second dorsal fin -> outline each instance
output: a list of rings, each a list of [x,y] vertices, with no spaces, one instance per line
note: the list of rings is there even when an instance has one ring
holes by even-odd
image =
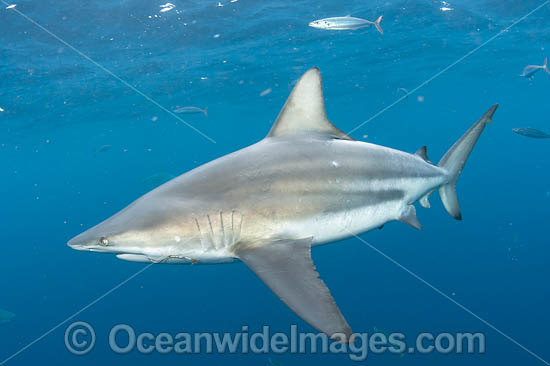
[[[425,146],[420,147],[415,153],[415,155],[419,156],[421,158],[425,161],[431,164],[433,164],[429,159],[427,153],[427,147]]]
[[[325,135],[330,138],[354,140],[334,126],[328,119],[325,111],[321,75],[318,68],[312,68],[305,73],[298,81],[287,100],[271,130],[268,137],[289,136],[303,134],[310,134]]]

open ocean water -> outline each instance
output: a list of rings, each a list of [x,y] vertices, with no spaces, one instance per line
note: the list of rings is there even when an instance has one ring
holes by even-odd
[[[432,195],[431,209],[417,208],[422,232],[398,222],[360,236],[404,268],[355,238],[313,249],[313,260],[354,332],[405,333],[409,343],[421,332],[440,333],[479,332],[485,335],[486,349],[483,354],[369,354],[364,365],[543,365],[550,361],[550,235],[550,140],[529,139],[511,132],[514,127],[532,127],[550,132],[548,93],[550,77],[542,70],[530,80],[518,76],[527,64],[541,65],[550,52],[550,6],[545,5],[487,44],[483,44],[545,1],[326,1],[221,1],[172,1],[175,8],[161,13],[163,1],[17,1],[13,3],[0,0],[0,205],[0,307],[16,316],[0,324],[0,365],[151,364],[211,365],[354,365],[348,354],[286,353],[143,354],[135,350],[120,356],[109,347],[109,333],[115,324],[130,324],[137,333],[222,332],[238,333],[247,325],[251,334],[269,325],[272,332],[288,332],[292,323],[306,333],[314,330],[280,302],[243,263],[220,265],[154,265],[106,295],[102,296],[148,265],[122,261],[112,255],[74,251],[65,244],[72,237],[108,217],[164,181],[265,137],[296,80],[313,65],[321,69],[328,117],[339,128],[348,132],[402,96],[398,88],[412,90],[481,44],[481,48],[351,134],[356,139],[412,152],[425,144],[434,162],[495,102],[501,105],[475,148],[457,184],[463,219],[456,222],[446,213],[437,194]],[[384,36],[371,27],[350,31],[326,31],[307,27],[311,20],[348,14],[374,21],[381,14]],[[77,356],[67,350],[64,331],[75,321],[89,322],[96,332],[96,345],[87,355]],[[171,110],[185,106],[208,107],[208,116],[177,114],[215,142],[210,141],[158,106]]]

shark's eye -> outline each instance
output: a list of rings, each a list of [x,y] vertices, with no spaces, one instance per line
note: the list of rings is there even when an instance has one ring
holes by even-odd
[[[103,237],[102,236],[99,240],[99,245],[106,246],[110,245],[109,244],[109,240],[107,238]]]

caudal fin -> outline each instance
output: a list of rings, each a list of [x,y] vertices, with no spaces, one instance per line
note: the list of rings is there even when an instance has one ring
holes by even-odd
[[[203,112],[206,118],[207,116],[208,118],[208,107],[205,107],[203,110]]]
[[[381,19],[382,21],[382,16],[379,16],[377,20],[374,23],[375,26],[379,32],[383,35],[384,33],[380,25]]]
[[[473,125],[447,152],[437,165],[447,171],[450,177],[448,183],[440,187],[439,191],[444,207],[451,216],[458,220],[462,218],[456,192],[456,183],[461,172],[471,152],[484,129],[486,124],[492,122],[492,117],[499,104],[495,104],[482,116],[480,120]]]
[[[543,68],[549,75],[550,73],[550,71],[548,67],[548,60],[546,56],[543,66]]]

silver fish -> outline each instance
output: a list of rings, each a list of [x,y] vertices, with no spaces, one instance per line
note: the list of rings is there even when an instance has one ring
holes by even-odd
[[[409,91],[407,89],[400,87],[402,88],[398,88],[397,91],[399,92],[403,92],[406,98],[408,98],[409,95]]]
[[[376,21],[370,21],[365,19],[353,17],[349,15],[343,17],[338,17],[326,18],[310,22],[309,26],[314,28],[328,30],[352,30],[374,25],[381,34],[385,34],[384,33],[380,25],[381,19],[382,21],[382,16],[378,17]]]
[[[205,117],[208,117],[208,106],[203,109],[193,106],[184,106],[186,107],[181,107],[176,109],[172,112],[182,114],[194,114],[203,113]]]
[[[152,188],[159,186],[167,182],[175,177],[173,174],[165,172],[159,172],[161,173],[156,173],[145,178],[141,181]]]
[[[95,150],[94,151],[94,152],[99,153],[109,151],[112,147],[112,145],[108,144],[101,146]]]
[[[526,137],[542,139],[546,138],[550,138],[550,134],[548,134],[542,131],[532,128],[512,128],[513,132]]]
[[[550,70],[547,63],[547,58],[545,58],[544,63],[543,65],[529,65],[525,67],[521,75],[518,75],[526,78],[530,78],[534,76],[534,74],[541,70],[545,70],[548,74],[550,74]]]
[[[437,165],[430,162],[424,146],[412,154],[373,144],[354,140],[333,125],[326,117],[320,72],[314,68],[306,72],[297,83],[267,137],[255,144],[217,159],[190,171],[149,192],[110,218],[71,239],[67,244],[75,250],[111,253],[121,259],[139,262],[168,263],[226,263],[241,260],[291,309],[314,328],[338,340],[349,341],[352,332],[326,285],[319,277],[310,254],[311,247],[332,242],[375,229],[391,221],[401,221],[417,229],[421,228],[413,202],[418,201],[425,207],[429,207],[428,197],[438,188],[444,206],[452,217],[462,219],[455,188],[460,173],[475,144],[498,106],[493,106],[450,148]]]

